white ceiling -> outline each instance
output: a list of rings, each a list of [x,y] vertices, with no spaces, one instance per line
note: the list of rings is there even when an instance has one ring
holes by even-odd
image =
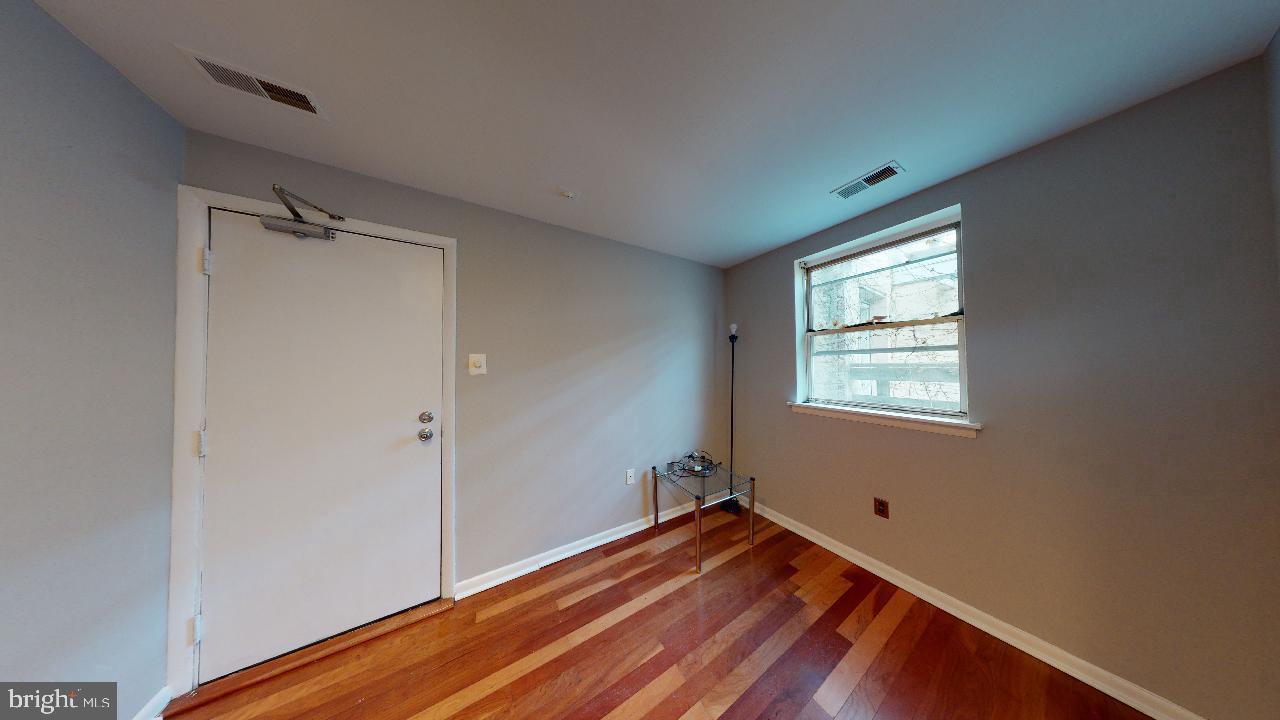
[[[1262,52],[1280,21],[1277,0],[942,0],[749,2],[745,0],[352,1],[348,0],[39,0],[42,6],[188,127],[722,267],[733,264],[1094,120]],[[317,117],[210,83],[178,48],[183,48],[310,93],[325,117]],[[845,202],[827,192],[890,159],[900,161],[908,173]],[[341,198],[316,198],[319,203],[341,208]],[[560,198],[561,188],[578,192],[576,201]]]

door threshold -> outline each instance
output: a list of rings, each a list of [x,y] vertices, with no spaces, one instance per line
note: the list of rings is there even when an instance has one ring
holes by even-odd
[[[314,643],[208,682],[183,695],[174,698],[161,713],[162,717],[169,718],[302,666],[376,638],[453,608],[455,603],[451,597],[427,602]]]

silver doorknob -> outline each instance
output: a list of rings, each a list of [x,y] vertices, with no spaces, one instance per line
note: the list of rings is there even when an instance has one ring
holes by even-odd
[[[424,424],[431,423],[434,419],[434,414],[430,411],[423,411],[418,417],[419,421]]]
[[[422,441],[429,441],[434,437],[434,433],[431,429],[427,428],[422,428],[417,434],[418,438]]]

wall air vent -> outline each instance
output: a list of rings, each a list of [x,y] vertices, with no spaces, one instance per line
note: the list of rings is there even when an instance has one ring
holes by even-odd
[[[191,54],[191,57],[210,79],[219,84],[314,114],[318,114],[317,108],[306,94],[254,76],[208,59]]]
[[[904,172],[902,166],[894,160],[879,167],[861,177],[833,189],[830,193],[843,199],[847,199],[869,188]]]

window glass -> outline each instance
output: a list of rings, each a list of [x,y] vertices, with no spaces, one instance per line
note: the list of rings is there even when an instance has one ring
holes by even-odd
[[[962,409],[959,360],[959,320],[938,323],[890,328],[873,328],[860,331],[812,336],[811,341],[811,379],[810,398],[819,402],[850,403],[958,412]]]
[[[959,311],[957,244],[956,228],[948,228],[937,233],[815,268],[809,273],[809,330],[830,329],[874,321],[892,322],[940,317]]]

